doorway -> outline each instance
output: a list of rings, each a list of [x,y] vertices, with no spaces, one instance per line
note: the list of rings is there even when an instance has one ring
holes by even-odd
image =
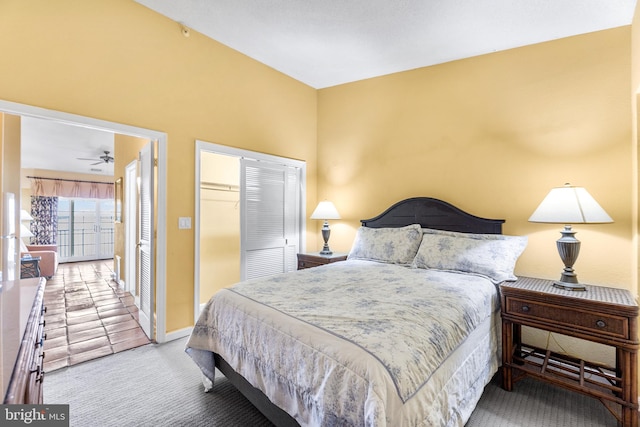
[[[157,206],[156,226],[157,232],[156,240],[155,267],[151,273],[155,279],[155,310],[154,314],[155,320],[155,340],[160,343],[167,341],[166,324],[166,206],[167,135],[165,133],[107,121],[20,104],[0,100],[0,111],[23,117],[32,117],[57,121],[63,123],[77,125],[115,133],[149,139],[157,142],[157,189],[155,205]],[[180,338],[176,336],[168,339]]]
[[[200,141],[196,141],[196,178],[194,302],[194,321],[198,318],[201,309],[209,298],[220,289],[249,278],[295,270],[298,250],[305,245],[305,210],[306,166],[305,162]]]

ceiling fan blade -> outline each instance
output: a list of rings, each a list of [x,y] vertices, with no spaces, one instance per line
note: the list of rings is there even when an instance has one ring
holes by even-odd
[[[95,163],[90,164],[93,166],[94,165],[98,165],[103,163],[103,161],[99,161]]]
[[[95,158],[77,158],[77,160],[81,160],[94,161],[99,160]]]

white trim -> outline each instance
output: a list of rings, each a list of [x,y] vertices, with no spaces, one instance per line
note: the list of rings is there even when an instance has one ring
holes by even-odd
[[[58,111],[0,100],[0,112],[46,119],[68,124],[119,133],[158,141],[157,217],[156,256],[156,320],[157,324],[156,335],[156,341],[160,343],[166,341],[166,249],[167,245],[166,238],[166,215],[167,141],[167,134],[163,132],[112,122],[92,118]]]
[[[193,293],[194,313],[194,325],[197,321],[199,316],[201,304],[200,303],[200,266],[199,262],[200,254],[200,212],[201,206],[200,202],[201,160],[201,154],[208,145],[196,139],[195,156],[195,199],[194,222],[194,258],[193,262],[194,274]]]
[[[260,161],[261,160],[283,165],[299,167],[306,172],[306,162],[299,160],[287,158],[280,156],[273,155],[232,147],[221,145],[200,140],[196,140],[196,149],[198,153],[201,150],[243,158],[246,158]]]
[[[167,186],[167,146],[166,133],[162,138],[158,138],[157,169],[158,173],[157,178],[157,212],[158,224],[155,249],[156,257],[155,267],[156,273],[156,341],[159,343],[165,342],[167,333],[166,328],[166,262],[167,258],[166,254],[167,244],[166,210],[167,204],[166,192]]]
[[[186,337],[190,335],[193,329],[193,327],[189,327],[181,329],[165,334],[165,341],[162,342],[167,342],[172,341]]]
[[[267,161],[288,166],[293,166],[301,169],[301,175],[300,179],[301,191],[300,210],[301,214],[300,237],[300,248],[306,248],[306,162],[299,160],[287,158],[221,145],[200,140],[196,140],[195,155],[195,211],[194,234],[194,323],[197,322],[200,311],[201,312],[203,304],[200,303],[200,275],[199,271],[200,247],[200,200],[201,154],[203,151],[260,161]]]

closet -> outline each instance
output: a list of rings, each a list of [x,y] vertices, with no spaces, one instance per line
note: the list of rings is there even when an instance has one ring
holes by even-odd
[[[202,307],[215,292],[242,280],[296,270],[297,266],[297,254],[304,245],[305,180],[306,166],[304,162],[207,143],[198,141],[196,149],[197,179],[196,259],[195,308],[196,319]]]
[[[200,303],[204,304],[217,290],[240,281],[240,163],[238,158],[209,152],[203,152],[201,160],[200,210]]]

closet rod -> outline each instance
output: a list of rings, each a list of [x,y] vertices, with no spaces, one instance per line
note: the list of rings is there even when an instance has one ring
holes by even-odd
[[[34,176],[27,176],[27,178],[34,179],[48,180],[59,181],[73,182],[84,183],[106,184],[113,184],[113,182],[96,181],[76,180],[71,179],[55,178],[38,177]]]
[[[211,182],[204,182],[204,181],[199,184],[202,189],[218,191],[237,192],[240,190],[239,186],[227,184],[223,184]]]

